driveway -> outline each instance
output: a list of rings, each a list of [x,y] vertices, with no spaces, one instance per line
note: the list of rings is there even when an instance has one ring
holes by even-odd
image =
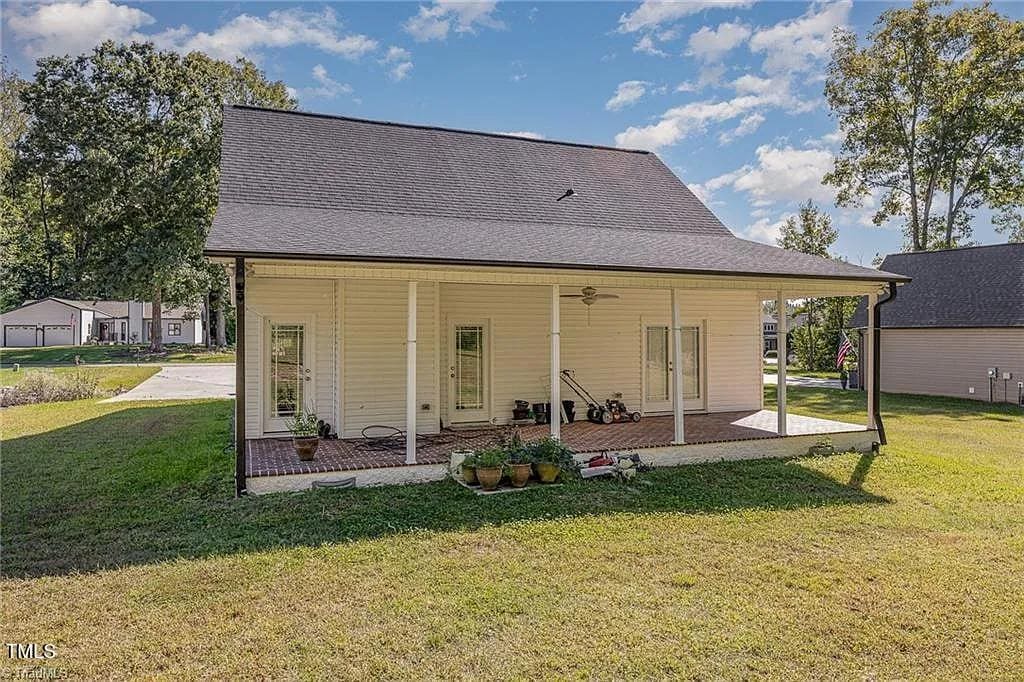
[[[842,389],[839,379],[825,379],[787,374],[786,381],[787,386],[809,387],[816,388],[827,388]],[[771,373],[764,373],[764,385],[777,385],[777,374]]]
[[[163,366],[158,373],[127,392],[118,395],[102,402],[189,399],[233,398],[235,394],[235,364],[178,364]]]

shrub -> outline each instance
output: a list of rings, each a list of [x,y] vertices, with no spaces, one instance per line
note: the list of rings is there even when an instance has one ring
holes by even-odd
[[[13,386],[5,387],[0,394],[0,406],[4,407],[9,406],[39,403],[68,401],[100,397],[105,394],[98,389],[98,378],[87,372],[81,371],[65,374],[38,371],[28,373],[23,380]]]
[[[497,447],[492,447],[478,451],[475,456],[475,468],[482,469],[502,467],[506,461],[507,453],[503,448]]]

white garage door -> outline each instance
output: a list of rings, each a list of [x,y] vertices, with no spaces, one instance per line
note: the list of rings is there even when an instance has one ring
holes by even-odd
[[[6,325],[4,328],[4,345],[8,347],[31,347],[36,346],[37,340],[37,331],[34,325],[29,326],[23,325]]]
[[[43,342],[44,346],[74,345],[73,327],[69,325],[44,325]]]

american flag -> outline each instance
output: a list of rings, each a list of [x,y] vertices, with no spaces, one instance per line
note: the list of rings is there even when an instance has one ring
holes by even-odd
[[[846,357],[853,349],[853,347],[845,332],[841,332],[842,335],[836,358],[836,369],[841,368]]]

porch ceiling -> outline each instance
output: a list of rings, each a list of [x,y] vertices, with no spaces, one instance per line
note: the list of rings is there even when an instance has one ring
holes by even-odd
[[[405,466],[405,445],[401,440],[372,443],[359,439],[322,441],[315,460],[309,463],[298,460],[289,439],[254,439],[247,442],[246,477],[320,473]],[[673,421],[671,416],[645,417],[641,422],[603,425],[582,421],[562,425],[561,440],[578,453],[633,450],[669,446],[673,438]],[[776,432],[777,416],[774,411],[761,410],[721,413],[686,415],[687,445],[707,443],[780,438]],[[417,464],[446,464],[452,451],[478,448],[492,443],[499,433],[496,428],[471,431],[446,430],[435,436],[419,436],[417,451]],[[787,415],[788,436],[795,436],[864,431],[865,426],[795,415]],[[520,426],[520,435],[527,441],[540,439],[549,434],[548,425]]]

